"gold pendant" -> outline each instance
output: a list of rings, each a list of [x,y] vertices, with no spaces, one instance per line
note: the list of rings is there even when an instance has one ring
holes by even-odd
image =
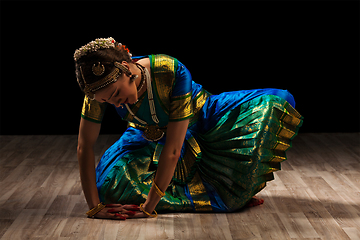
[[[105,70],[105,69],[104,65],[99,62],[98,61],[98,65],[93,64],[92,69],[93,74],[97,76],[100,76],[104,74]]]
[[[145,131],[144,129],[144,134],[142,135],[146,140],[151,141],[157,141],[161,139],[164,135],[164,131],[160,130],[158,125],[147,125]]]

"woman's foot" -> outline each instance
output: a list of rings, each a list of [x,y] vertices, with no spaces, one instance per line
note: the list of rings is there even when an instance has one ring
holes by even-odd
[[[264,203],[264,200],[255,196],[244,206],[247,207],[252,207],[260,205]]]

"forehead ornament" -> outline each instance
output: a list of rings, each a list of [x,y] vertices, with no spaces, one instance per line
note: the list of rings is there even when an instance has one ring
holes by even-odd
[[[85,87],[84,91],[87,96],[88,96],[90,100],[94,100],[95,98],[95,91],[105,87],[106,86],[117,81],[121,74],[127,70],[128,71],[129,71],[125,66],[118,62],[114,62],[115,69],[109,74],[100,80],[94,83],[89,84],[87,83],[83,74],[82,68],[80,65],[80,70],[83,80],[84,78]],[[94,75],[102,73],[99,75],[100,77],[103,73],[103,69],[105,72],[105,68],[99,61],[97,66],[95,63],[92,68]]]
[[[103,75],[105,71],[105,69],[104,65],[99,62],[98,63],[96,66],[95,62],[92,67],[92,71],[94,75],[99,76]]]
[[[84,93],[92,100],[96,99],[95,98],[95,91],[96,91],[112,83],[116,82],[120,75],[124,72],[128,76],[132,75],[129,69],[117,61],[112,63],[115,68],[112,72],[98,81],[94,83],[88,84],[85,79],[83,72],[83,68],[84,67],[80,66],[80,72],[85,85]],[[95,52],[102,49],[115,48],[115,47],[124,49],[128,54],[131,60],[132,55],[126,47],[120,43],[116,42],[114,38],[111,37],[107,38],[98,38],[94,40],[83,46],[75,51],[74,56],[74,60],[77,61],[82,57],[90,53]],[[102,64],[109,64],[105,62],[97,62],[92,65],[92,73],[96,76],[100,76],[104,75],[105,71],[105,66]],[[137,76],[135,74],[134,78]]]

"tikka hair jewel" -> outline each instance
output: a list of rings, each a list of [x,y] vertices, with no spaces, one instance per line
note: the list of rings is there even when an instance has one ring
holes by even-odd
[[[105,73],[105,69],[104,65],[99,62],[98,63],[96,66],[95,62],[92,67],[92,71],[94,75],[99,76],[103,75],[104,71]]]
[[[119,77],[125,70],[125,69],[129,71],[125,66],[118,62],[114,62],[115,69],[109,74],[100,80],[94,83],[88,84],[87,83],[83,74],[82,68],[80,65],[80,71],[85,84],[84,93],[88,96],[90,100],[94,100],[95,98],[95,91],[96,91],[108,85],[117,81]],[[94,69],[93,72],[96,75],[94,72]]]
[[[139,76],[133,75],[130,70],[119,62],[112,62],[116,68],[109,74],[100,80],[90,84],[86,82],[83,71],[82,66],[79,67],[80,72],[83,80],[85,84],[84,91],[87,96],[92,100],[96,99],[95,98],[95,91],[96,91],[112,83],[116,82],[119,76],[124,73],[133,81]],[[77,61],[82,57],[90,53],[95,52],[102,49],[114,48],[118,48],[122,49],[127,52],[131,60],[132,54],[128,51],[130,50],[120,43],[116,42],[114,38],[110,37],[108,38],[98,38],[94,40],[83,46],[75,51],[74,56],[74,60]],[[92,69],[92,73],[96,76],[102,76],[105,72],[105,66],[102,64],[109,64],[104,62],[98,62],[93,64]],[[80,82],[79,78],[77,82]]]

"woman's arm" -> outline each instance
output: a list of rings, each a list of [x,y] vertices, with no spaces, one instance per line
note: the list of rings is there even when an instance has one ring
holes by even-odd
[[[81,182],[84,194],[90,210],[91,209],[97,206],[100,202],[100,201],[96,184],[95,161],[94,150],[94,146],[98,137],[101,128],[101,124],[92,122],[81,118],[79,130],[77,153],[80,171]],[[140,210],[138,206],[134,205],[107,204],[105,208],[96,214],[95,213],[95,217],[100,218],[106,218],[119,219],[124,220],[130,216],[133,216],[136,212]]]
[[[177,163],[181,154],[181,151],[189,123],[189,118],[193,116],[192,102],[191,98],[192,88],[192,80],[190,72],[187,69],[181,62],[168,56],[159,55],[158,57],[167,59],[169,63],[174,63],[177,68],[175,72],[175,81],[170,98],[169,117],[169,121],[167,129],[165,146],[162,150],[160,157],[156,174],[154,181],[161,191],[165,192],[169,185],[173,176]],[[149,213],[153,212],[160,199],[153,184],[143,208]]]
[[[183,145],[189,122],[189,120],[185,120],[177,122],[169,122],[167,127],[166,140],[165,145],[161,153],[157,170],[155,178],[155,182],[162,192],[165,192],[172,179],[181,151]],[[160,200],[160,198],[157,194],[153,186],[150,191],[147,199],[143,207],[147,212],[151,213],[153,211]]]
[[[94,146],[98,137],[101,128],[101,124],[92,122],[81,118],[79,130],[78,143],[77,150],[77,154],[79,165],[81,182],[85,197],[87,202],[90,209],[98,205],[100,202],[96,185],[95,165]]]

